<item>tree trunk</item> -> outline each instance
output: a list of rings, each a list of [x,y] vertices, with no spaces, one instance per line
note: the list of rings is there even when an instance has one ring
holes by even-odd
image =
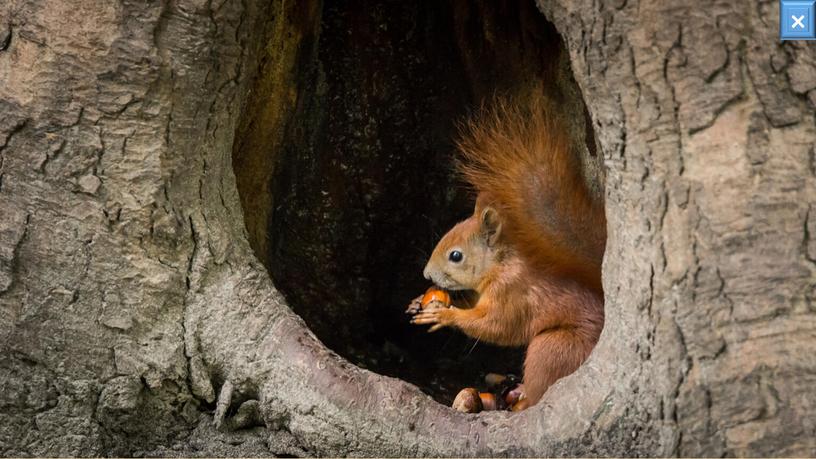
[[[7,455],[709,455],[813,455],[816,450],[816,358],[812,344],[816,329],[816,180],[814,111],[816,83],[813,46],[777,40],[778,2],[749,5],[735,0],[695,6],[664,2],[541,0],[538,6],[562,36],[603,157],[609,240],[604,265],[606,327],[590,359],[577,372],[554,385],[537,406],[520,413],[457,414],[411,384],[360,368],[323,346],[272,283],[266,238],[278,174],[262,157],[240,154],[257,143],[286,148],[281,121],[288,110],[299,110],[299,94],[325,85],[292,64],[313,50],[325,5],[253,1],[76,2],[13,0],[0,14],[0,385],[0,454]],[[463,58],[464,75],[478,74],[478,64]],[[257,105],[260,98],[279,108],[266,112]]]

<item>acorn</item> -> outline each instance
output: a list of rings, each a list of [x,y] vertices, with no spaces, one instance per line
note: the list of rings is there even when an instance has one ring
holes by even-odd
[[[452,404],[452,408],[455,410],[466,413],[477,413],[483,410],[482,400],[478,391],[474,388],[465,388],[458,393]]]
[[[428,288],[423,297],[420,303],[422,309],[435,308],[445,308],[450,306],[451,300],[449,293],[445,290],[433,286]]]
[[[485,377],[485,382],[489,388],[498,386],[503,383],[508,379],[507,376],[495,373],[488,373]]]
[[[504,396],[504,400],[507,405],[512,407],[516,405],[519,401],[523,399],[523,393],[521,385],[507,391]]]
[[[511,410],[511,411],[516,412],[524,410],[528,408],[529,408],[530,404],[529,405],[529,400],[525,398],[520,398],[516,403],[512,405]]]
[[[489,392],[480,392],[479,395],[483,409],[483,410],[487,411],[498,410],[502,408],[498,400],[495,395]]]

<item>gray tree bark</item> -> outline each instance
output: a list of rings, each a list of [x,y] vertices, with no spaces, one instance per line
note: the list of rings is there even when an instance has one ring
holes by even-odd
[[[236,126],[265,47],[278,40],[285,4],[252,0],[139,2],[11,0],[0,13],[0,384],[0,454],[7,455],[567,455],[813,455],[816,450],[816,355],[812,344],[816,329],[816,166],[814,124],[816,75],[814,47],[776,40],[777,2],[722,1],[693,5],[656,1],[540,1],[539,6],[563,35],[604,156],[609,239],[604,268],[607,323],[598,346],[582,369],[557,383],[537,406],[521,413],[458,414],[432,400],[412,385],[355,367],[323,346],[285,303],[250,247],[231,161]]]

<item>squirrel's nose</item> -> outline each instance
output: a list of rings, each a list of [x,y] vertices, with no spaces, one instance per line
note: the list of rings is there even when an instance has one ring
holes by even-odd
[[[431,277],[429,268],[426,266],[423,271],[423,275],[426,280],[431,280]]]

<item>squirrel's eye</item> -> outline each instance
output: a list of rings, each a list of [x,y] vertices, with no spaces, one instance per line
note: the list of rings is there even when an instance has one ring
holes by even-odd
[[[449,260],[455,263],[460,263],[463,259],[463,253],[457,250],[454,250],[449,253]]]

